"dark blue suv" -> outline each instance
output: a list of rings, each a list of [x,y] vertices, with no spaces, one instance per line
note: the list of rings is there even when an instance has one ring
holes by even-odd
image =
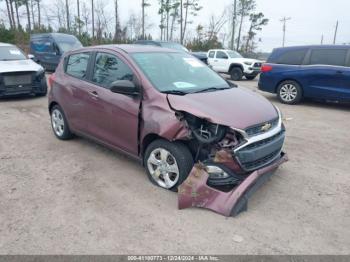
[[[317,46],[304,46],[280,48],[274,49],[267,61],[262,67],[262,71],[259,82],[259,90],[277,94],[280,101],[287,104],[297,104],[303,98],[310,98],[343,102],[350,102],[350,46],[346,45],[321,45]]]

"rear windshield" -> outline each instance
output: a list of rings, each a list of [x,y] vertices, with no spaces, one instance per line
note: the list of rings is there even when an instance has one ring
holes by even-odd
[[[0,61],[7,61],[20,60],[24,60],[28,59],[26,57],[21,50],[14,46],[4,46],[0,47]]]
[[[163,42],[162,41],[161,46],[165,48],[173,49],[184,52],[189,52],[189,50],[183,46],[179,44],[175,43],[165,42]]]
[[[278,51],[273,52],[269,58],[267,62],[270,63],[282,64],[291,65],[300,65],[303,63],[307,50],[308,49],[299,49],[297,50],[287,50],[283,51],[278,54]]]

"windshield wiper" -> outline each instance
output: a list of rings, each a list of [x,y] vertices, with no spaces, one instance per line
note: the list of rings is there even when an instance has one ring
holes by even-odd
[[[206,88],[192,93],[198,93],[209,92],[223,90],[231,89],[233,87],[221,87],[223,88],[215,87],[208,87],[210,88]]]
[[[162,91],[161,93],[169,94],[180,95],[187,95],[188,93],[183,91],[177,90],[168,90],[166,91]]]

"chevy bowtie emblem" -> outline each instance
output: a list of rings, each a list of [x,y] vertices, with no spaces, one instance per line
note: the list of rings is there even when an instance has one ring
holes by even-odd
[[[267,123],[261,127],[261,131],[266,132],[271,129],[272,125],[273,124]]]

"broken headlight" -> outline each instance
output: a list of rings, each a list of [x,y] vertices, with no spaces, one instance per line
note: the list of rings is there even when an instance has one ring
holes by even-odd
[[[224,126],[216,124],[214,124],[204,119],[199,118],[193,115],[186,113],[185,112],[183,116],[186,121],[190,130],[192,131],[192,135],[197,139],[199,143],[204,144],[210,144],[215,143],[222,140],[225,136],[228,129]]]

